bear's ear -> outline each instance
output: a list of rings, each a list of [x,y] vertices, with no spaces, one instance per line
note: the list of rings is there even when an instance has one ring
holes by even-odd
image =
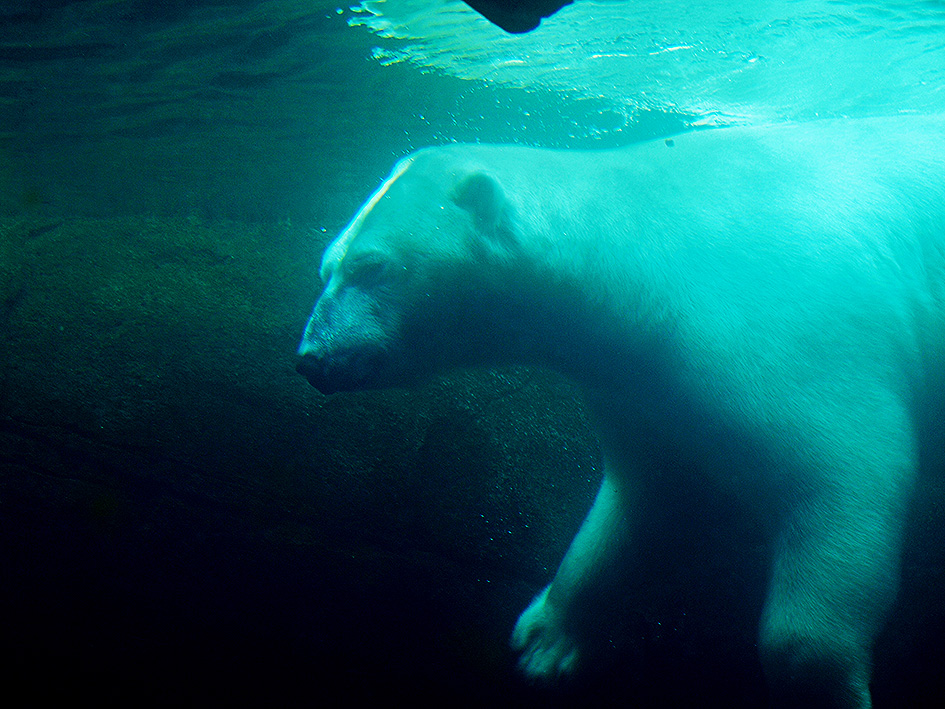
[[[515,241],[511,217],[512,209],[500,185],[495,178],[483,172],[473,172],[460,179],[451,196],[454,202],[472,215],[477,228],[482,235],[493,238],[509,247]]]

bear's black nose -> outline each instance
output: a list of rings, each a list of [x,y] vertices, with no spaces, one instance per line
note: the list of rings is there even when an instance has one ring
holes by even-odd
[[[326,377],[324,367],[317,357],[310,355],[304,355],[299,360],[296,366],[296,371],[308,380],[310,384],[321,391]]]
[[[349,390],[357,388],[352,381],[344,376],[344,370],[340,370],[336,367],[332,367],[327,360],[307,353],[301,357],[296,366],[296,370],[309,381],[311,385],[324,395],[329,395],[344,390]]]

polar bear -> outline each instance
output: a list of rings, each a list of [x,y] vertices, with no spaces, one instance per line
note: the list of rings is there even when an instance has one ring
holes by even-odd
[[[320,273],[324,286],[301,342],[298,369],[322,393],[408,385],[448,368],[523,363],[556,369],[578,383],[596,427],[606,464],[595,503],[552,580],[519,619],[511,638],[526,676],[551,679],[580,667],[585,609],[615,577],[608,570],[632,548],[649,511],[681,485],[718,490],[763,515],[770,541],[769,585],[760,622],[759,649],[773,699],[787,705],[870,707],[871,648],[896,595],[900,548],[910,495],[920,471],[940,465],[945,335],[945,121],[932,116],[711,129],[606,152],[580,152],[491,145],[453,145],[422,150],[401,161],[324,254]]]

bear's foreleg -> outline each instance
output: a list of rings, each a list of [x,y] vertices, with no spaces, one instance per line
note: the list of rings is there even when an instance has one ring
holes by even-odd
[[[512,648],[522,653],[518,664],[525,675],[536,680],[553,680],[573,673],[580,661],[582,636],[587,630],[586,615],[594,609],[582,608],[585,603],[593,604],[601,590],[611,586],[601,578],[612,573],[618,556],[629,540],[630,513],[635,507],[635,501],[627,499],[628,492],[613,474],[606,473],[591,510],[571,544],[551,584],[544,589],[521,615],[515,627],[511,641]]]

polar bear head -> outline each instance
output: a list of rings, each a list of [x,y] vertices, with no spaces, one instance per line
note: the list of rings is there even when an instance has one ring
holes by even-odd
[[[509,270],[519,268],[514,210],[496,179],[481,167],[457,160],[449,148],[422,151],[401,161],[324,253],[320,273],[324,289],[316,304],[299,348],[298,370],[322,393],[410,385],[424,376],[452,367],[496,363],[514,342],[523,307]]]

